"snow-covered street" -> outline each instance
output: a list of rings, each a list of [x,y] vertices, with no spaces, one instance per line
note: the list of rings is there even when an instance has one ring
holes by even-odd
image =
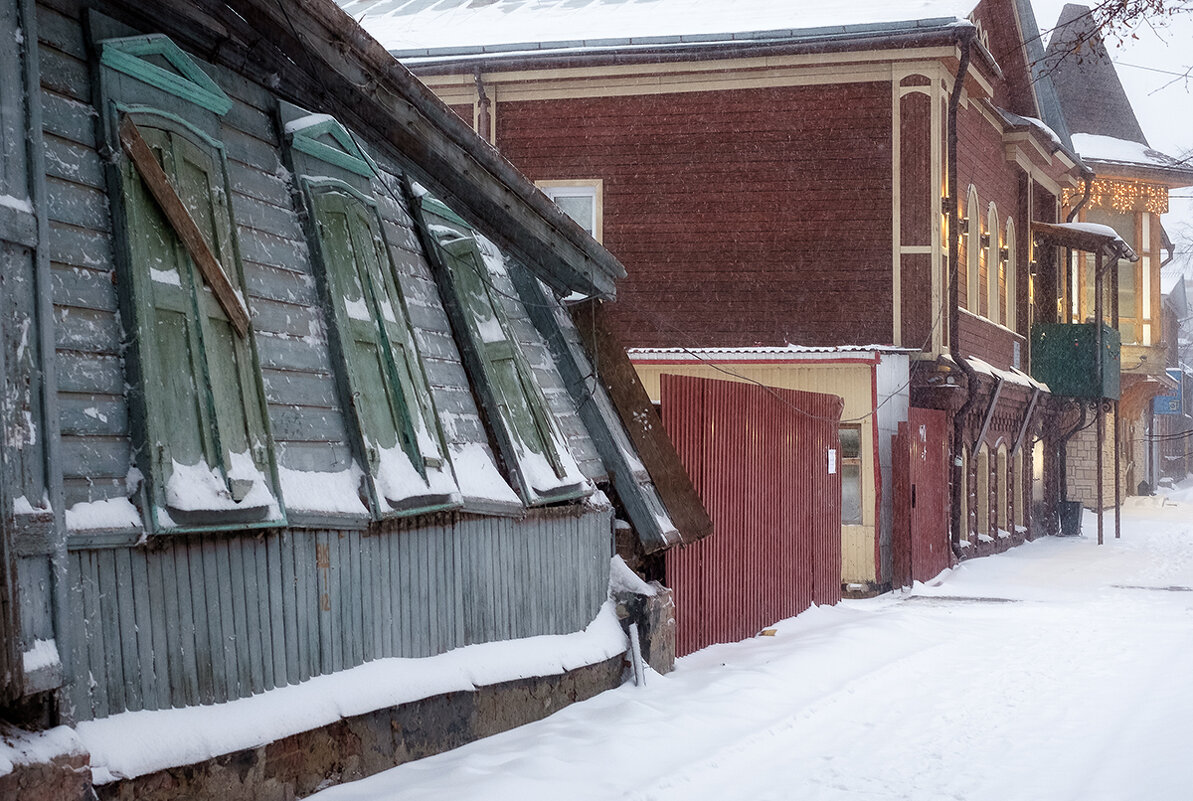
[[[913,591],[816,609],[778,625],[776,635],[706,649],[681,660],[672,675],[651,675],[646,687],[623,686],[540,722],[315,795],[321,801],[392,799],[568,799],[717,799],[960,799],[970,801],[1177,799],[1193,797],[1193,489],[1164,498],[1131,499],[1123,514],[1123,539],[1113,540],[1113,517],[1107,515],[1108,543],[1099,548],[1093,536],[1095,517],[1087,511],[1082,538],[1045,538],[994,557],[972,560]]]

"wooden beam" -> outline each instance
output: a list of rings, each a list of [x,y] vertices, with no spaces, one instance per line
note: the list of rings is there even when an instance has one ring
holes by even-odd
[[[690,544],[712,533],[713,524],[685,468],[625,350],[612,334],[600,301],[590,300],[570,307],[578,331],[591,360],[598,368],[598,374],[627,432],[681,536],[683,544]]]
[[[996,385],[993,393],[978,437],[975,441],[975,451],[980,448],[984,441],[996,409],[1004,384],[1005,380],[1002,376],[998,376]]]
[[[119,135],[122,146],[190,256],[200,270],[237,333],[242,337],[248,335],[250,322],[249,312],[187,209],[131,118],[126,116],[121,120]]]

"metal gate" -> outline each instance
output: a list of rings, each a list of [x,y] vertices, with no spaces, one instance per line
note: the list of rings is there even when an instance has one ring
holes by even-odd
[[[833,604],[841,599],[841,475],[837,467],[839,450],[838,428],[843,402],[838,396],[667,374],[661,377],[662,419],[714,523],[713,535],[687,547],[666,552],[666,581],[675,594],[678,654],[683,655],[713,643],[736,641],[756,634],[761,628],[817,604]]]
[[[950,565],[948,497],[948,442],[947,417],[944,411],[910,408],[907,422],[900,422],[893,446],[893,546],[894,586],[909,586],[913,581],[928,581]]]

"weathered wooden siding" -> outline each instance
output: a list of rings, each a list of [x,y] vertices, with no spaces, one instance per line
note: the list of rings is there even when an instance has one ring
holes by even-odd
[[[620,285],[612,313],[626,346],[870,343],[891,341],[891,84],[855,84],[497,103],[495,141],[505,155],[533,179],[604,179],[604,243],[627,267],[629,278]]]
[[[375,524],[366,530],[307,528],[159,537],[135,545],[141,530],[71,531],[64,575],[57,583],[70,589],[55,627],[51,605],[52,563],[45,555],[20,562],[22,590],[35,601],[21,607],[21,628],[25,638],[58,639],[63,646],[70,699],[78,719],[236,698],[386,656],[425,656],[470,643],[576,630],[589,623],[606,594],[611,538],[610,511],[585,507],[529,513],[527,518],[483,518],[462,513]],[[127,496],[132,444],[123,347],[128,328],[121,321],[109,190],[96,132],[97,110],[80,6],[72,0],[48,0],[37,8],[49,226],[45,240],[50,261],[65,506]],[[284,169],[274,96],[263,87],[221,67],[203,66],[233,102],[217,133],[225,148],[232,210],[278,464],[293,470],[341,471],[351,460],[328,344],[328,334],[289,172]],[[373,186],[446,439],[454,444],[489,443],[447,317],[392,175],[383,163]],[[504,287],[518,338],[581,467],[590,479],[605,479],[606,471],[540,336],[510,286]]]
[[[38,22],[42,84],[43,134],[45,141],[49,224],[48,247],[51,261],[55,340],[66,505],[126,495],[125,480],[131,460],[121,343],[122,330],[118,314],[107,188],[95,142],[95,111],[91,103],[92,88],[82,30],[78,20],[39,5]]]
[[[273,532],[260,537],[216,536],[171,537],[151,547],[72,551],[71,616],[80,623],[79,657],[70,676],[76,715],[82,720],[127,710],[154,709],[226,701],[386,657],[424,657],[476,642],[579,631],[591,621],[606,597],[611,537],[610,512],[587,510],[584,514],[538,513],[525,520],[457,516],[435,525],[399,524],[384,532],[297,530]]]
[[[69,0],[55,0],[64,11],[41,7],[39,32],[50,68],[42,72],[47,139],[61,150],[61,158],[51,158],[51,247],[55,255],[55,307],[63,410],[62,427],[66,457],[67,504],[126,495],[125,478],[131,460],[107,192],[96,150],[91,81],[80,20],[69,15]],[[295,209],[290,180],[282,166],[279,135],[274,119],[276,98],[264,88],[226,70],[210,66],[206,69],[234,102],[219,132],[227,151],[233,211],[279,465],[293,469],[333,471],[347,467],[350,458],[328,350],[325,315],[318,300],[309,253]],[[487,442],[450,329],[400,195],[389,192],[395,182],[375,180],[391,250],[411,312],[438,410],[450,421],[446,433],[452,442]],[[604,471],[534,327],[525,324],[516,331],[587,477],[604,478]]]

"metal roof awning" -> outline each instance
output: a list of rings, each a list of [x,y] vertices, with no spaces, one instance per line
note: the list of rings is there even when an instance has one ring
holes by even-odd
[[[1032,234],[1037,239],[1054,245],[1097,254],[1102,252],[1110,261],[1124,259],[1131,262],[1138,261],[1139,257],[1132,248],[1109,226],[1090,223],[1048,223],[1033,221],[1031,225]]]

